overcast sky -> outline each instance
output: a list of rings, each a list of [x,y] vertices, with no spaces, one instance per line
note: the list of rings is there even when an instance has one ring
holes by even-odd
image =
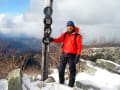
[[[52,27],[53,29],[51,37],[57,37],[66,30],[66,22],[70,20],[74,21],[75,25],[79,27],[80,28],[80,32],[83,36],[83,41],[86,42],[97,39],[100,40],[104,39],[108,41],[109,40],[110,41],[114,39],[118,41],[120,41],[119,39],[120,37],[120,10],[119,12],[120,6],[120,0],[54,0],[53,9],[53,23]],[[34,37],[41,38],[43,34],[43,22],[44,14],[43,16],[44,1],[46,0],[20,0],[18,3],[18,0],[0,0],[0,8],[2,8],[0,11],[0,32],[5,33],[12,35],[23,35],[23,34],[32,36]],[[2,3],[2,7],[1,5]]]

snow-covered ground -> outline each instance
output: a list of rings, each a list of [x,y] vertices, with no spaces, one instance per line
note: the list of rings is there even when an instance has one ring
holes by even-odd
[[[9,82],[5,79],[0,79],[0,90],[7,90],[8,87],[8,83],[6,82]]]
[[[104,70],[100,68],[96,67],[97,71],[94,76],[88,75],[87,73],[81,72],[83,73],[78,73],[76,76],[76,81],[79,81],[86,85],[92,85],[97,87],[101,89],[102,90],[120,90],[120,75],[113,73],[109,72],[106,70]],[[53,74],[49,75],[52,76],[53,76],[57,82],[59,82],[58,75],[58,71],[55,69]],[[68,84],[68,82],[67,80],[65,84]]]
[[[87,73],[81,72],[83,73],[78,73],[76,77],[76,81],[79,81],[83,83],[83,84],[96,86],[97,87],[101,89],[102,90],[120,90],[120,75],[112,73],[102,69],[96,67],[97,69],[97,71],[94,76],[88,75]],[[53,87],[51,84],[47,84],[47,86],[43,88],[41,88],[41,89],[37,87],[37,84],[41,82],[39,80],[35,81],[31,81],[31,76],[25,75],[23,75],[23,84],[24,82],[23,86],[23,90],[28,90],[24,88],[27,86],[30,90],[56,90],[54,85]],[[7,80],[3,79],[1,79],[0,82],[0,90],[6,90],[8,85],[7,82]],[[48,75],[54,77],[57,83],[59,82],[58,75],[58,71],[55,69],[53,73],[50,75]],[[67,82],[68,84],[67,80],[65,84],[67,87]],[[77,87],[77,90],[81,90],[83,89],[78,89]],[[65,88],[61,89],[64,90],[65,90]]]

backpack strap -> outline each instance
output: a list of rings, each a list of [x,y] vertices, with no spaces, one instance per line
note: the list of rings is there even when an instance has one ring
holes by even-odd
[[[81,34],[76,33],[75,36],[75,44],[77,49],[77,46],[76,39],[79,34],[81,38],[82,38]]]
[[[67,32],[65,32],[63,40],[63,42],[62,49],[64,45],[64,41],[67,34]]]
[[[67,32],[65,32],[63,41],[63,43],[67,34]]]
[[[75,43],[77,49],[77,46],[76,39],[79,34],[77,32],[75,35]]]

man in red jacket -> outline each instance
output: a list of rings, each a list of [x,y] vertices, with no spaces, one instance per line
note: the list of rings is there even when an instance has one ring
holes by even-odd
[[[75,27],[74,23],[72,21],[68,21],[67,24],[67,32],[63,33],[59,38],[55,39],[51,38],[51,41],[54,43],[62,43],[63,41],[62,54],[60,58],[59,73],[59,82],[62,84],[64,84],[64,76],[65,68],[68,61],[70,74],[69,81],[69,86],[72,87],[74,86],[75,79],[76,73],[76,64],[78,61],[79,60],[82,48],[82,39],[80,34],[78,34],[79,30],[77,27]]]

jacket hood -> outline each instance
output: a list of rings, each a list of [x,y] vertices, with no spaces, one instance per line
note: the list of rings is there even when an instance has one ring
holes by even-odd
[[[78,33],[79,33],[79,28],[75,26],[75,32]]]

